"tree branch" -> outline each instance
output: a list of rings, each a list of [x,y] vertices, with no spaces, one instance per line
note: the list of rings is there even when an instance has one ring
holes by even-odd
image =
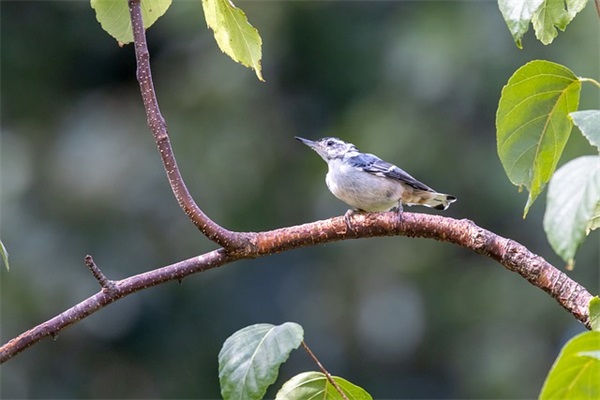
[[[213,221],[199,208],[189,192],[178,168],[169,137],[166,123],[160,111],[152,80],[149,51],[147,45],[140,4],[140,0],[129,0],[129,7],[132,24],[137,68],[136,76],[140,86],[141,94],[147,117],[147,121],[156,143],[172,190],[181,208],[199,230],[206,236],[228,250],[234,251],[248,246],[248,238],[246,234],[241,232],[232,232],[220,226]]]
[[[57,335],[61,330],[99,310],[109,304],[135,292],[169,281],[180,280],[190,275],[227,264],[237,260],[256,258],[307,246],[329,243],[342,240],[386,236],[401,236],[427,238],[453,243],[494,259],[509,270],[518,273],[535,286],[543,290],[589,329],[590,325],[588,307],[592,295],[583,287],[540,257],[532,253],[522,245],[512,240],[504,238],[478,226],[466,219],[460,220],[434,215],[410,213],[405,212],[400,223],[395,212],[380,213],[356,213],[350,216],[351,230],[342,216],[296,226],[282,228],[270,231],[247,234],[251,243],[248,247],[233,254],[221,249],[158,269],[113,282],[116,288],[113,292],[103,290],[55,317],[14,338],[0,348],[0,364],[46,337]]]
[[[222,265],[229,260],[223,251],[216,250],[200,256],[192,258],[155,270],[137,275],[118,281],[113,281],[113,290],[102,290],[98,293],[77,304],[53,318],[27,331],[10,341],[0,348],[0,362],[1,364],[30,346],[49,336],[54,337],[63,329],[83,319],[110,304],[133,293],[168,281],[179,280],[191,274]]]

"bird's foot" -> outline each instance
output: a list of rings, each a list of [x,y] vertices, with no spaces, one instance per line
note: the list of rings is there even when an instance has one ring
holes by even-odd
[[[347,226],[348,230],[354,233],[354,230],[351,223],[350,218],[351,216],[360,211],[355,210],[353,209],[349,209],[344,215],[344,220]]]
[[[397,223],[398,227],[399,227],[403,220],[403,207],[401,203],[400,202],[396,208],[395,206],[395,210],[397,218]]]

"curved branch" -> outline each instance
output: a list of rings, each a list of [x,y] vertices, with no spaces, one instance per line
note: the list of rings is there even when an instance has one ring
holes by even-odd
[[[384,236],[401,236],[427,238],[453,243],[494,259],[506,268],[521,275],[535,286],[543,290],[589,329],[590,325],[588,307],[592,295],[583,287],[540,257],[532,253],[524,246],[512,240],[497,235],[476,225],[470,220],[459,220],[435,215],[404,213],[400,223],[395,212],[380,213],[356,213],[350,216],[350,228],[343,216],[315,222],[258,233],[246,233],[251,245],[233,254],[220,249],[158,269],[113,282],[113,290],[104,289],[57,316],[16,337],[0,348],[0,364],[46,337],[55,336],[63,329],[99,310],[109,304],[135,292],[169,281],[182,279],[190,275],[227,264],[236,260],[255,258],[303,247],[343,240]]]
[[[153,84],[150,65],[150,58],[145,35],[140,4],[140,0],[129,0],[129,7],[133,30],[137,69],[136,77],[139,83],[144,106],[146,112],[148,125],[154,137],[172,190],[181,208],[199,230],[206,236],[228,250],[234,250],[247,246],[247,237],[244,233],[232,232],[215,223],[199,208],[189,192],[178,168],[169,137],[166,123],[160,111]]]

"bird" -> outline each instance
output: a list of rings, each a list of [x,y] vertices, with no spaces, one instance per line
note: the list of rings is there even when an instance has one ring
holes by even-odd
[[[296,136],[295,138],[315,151],[328,165],[328,172],[326,176],[326,185],[333,195],[355,209],[348,211],[381,212],[395,210],[401,215],[403,211],[403,205],[421,205],[439,210],[446,210],[450,204],[457,200],[455,196],[436,192],[435,190],[419,181],[396,165],[387,162],[372,154],[360,152],[354,144],[346,142],[336,137],[325,137],[314,141]]]

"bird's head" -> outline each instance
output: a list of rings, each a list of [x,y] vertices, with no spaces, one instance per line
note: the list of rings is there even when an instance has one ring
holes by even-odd
[[[345,142],[338,138],[332,137],[326,137],[313,141],[296,136],[295,138],[312,149],[320,155],[326,162],[333,159],[342,158],[347,152],[357,152],[358,150],[353,144]]]

